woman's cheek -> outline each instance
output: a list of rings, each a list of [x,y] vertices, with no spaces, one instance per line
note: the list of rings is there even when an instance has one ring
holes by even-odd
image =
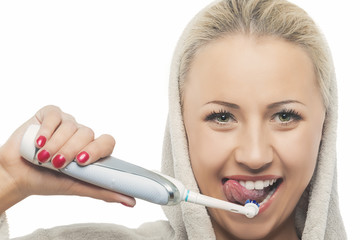
[[[196,143],[198,145],[197,148],[198,156],[205,165],[202,165],[213,168],[218,169],[225,163],[231,153],[232,144],[235,142],[231,140],[230,136],[225,133],[215,131],[209,128],[203,127],[202,132],[198,135],[198,139]]]
[[[206,126],[205,126],[194,129],[189,136],[188,134],[190,156],[192,167],[199,185],[202,186],[202,182],[208,182],[215,179],[228,159],[231,152],[231,142],[230,138],[223,133],[215,131]]]
[[[286,175],[299,176],[307,182],[311,177],[315,168],[318,152],[319,140],[316,134],[309,128],[300,128],[287,133],[288,134],[283,135],[279,134],[274,142],[275,142],[274,147],[277,153],[281,163],[286,171],[285,170]]]

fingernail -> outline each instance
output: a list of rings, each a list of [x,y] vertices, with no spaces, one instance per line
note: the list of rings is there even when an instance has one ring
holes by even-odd
[[[82,163],[86,163],[84,162],[88,161],[89,157],[89,154],[87,152],[83,151],[79,153],[76,158],[77,160],[77,162]]]
[[[121,204],[127,207],[133,208],[134,207],[125,203],[121,202]]]
[[[46,141],[46,137],[42,136],[39,136],[37,140],[36,141],[37,145],[41,148],[45,145]]]
[[[58,154],[52,159],[52,163],[55,168],[60,168],[65,164],[66,160],[64,156],[60,154]]]
[[[39,162],[43,163],[47,161],[49,159],[50,155],[50,153],[48,151],[44,150],[43,150],[39,152],[37,156]]]

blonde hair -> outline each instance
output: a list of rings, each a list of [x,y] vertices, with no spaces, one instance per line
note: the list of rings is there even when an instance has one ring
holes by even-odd
[[[297,6],[284,0],[222,0],[215,2],[206,8],[195,17],[191,23],[188,32],[184,33],[185,37],[183,50],[179,66],[179,85],[181,97],[184,89],[184,84],[187,74],[190,70],[192,61],[198,50],[200,48],[212,41],[223,38],[229,35],[241,33],[258,37],[267,36],[274,36],[292,43],[303,48],[307,52],[313,63],[319,86],[326,109],[331,103],[331,91],[330,87],[335,79],[331,55],[328,49],[326,41],[310,16],[303,10]]]

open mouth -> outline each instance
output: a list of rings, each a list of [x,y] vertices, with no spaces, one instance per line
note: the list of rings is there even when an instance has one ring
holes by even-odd
[[[223,190],[228,201],[239,204],[244,205],[247,199],[256,200],[260,205],[260,206],[266,203],[276,191],[283,181],[283,178],[271,178],[264,180],[248,181],[250,180],[238,180],[227,178],[223,178]]]

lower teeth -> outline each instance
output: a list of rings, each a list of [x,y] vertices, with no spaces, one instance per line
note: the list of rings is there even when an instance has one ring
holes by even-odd
[[[266,198],[260,203],[260,207],[261,206],[267,202],[269,200],[276,190],[276,188],[274,188],[274,189],[270,191]]]

